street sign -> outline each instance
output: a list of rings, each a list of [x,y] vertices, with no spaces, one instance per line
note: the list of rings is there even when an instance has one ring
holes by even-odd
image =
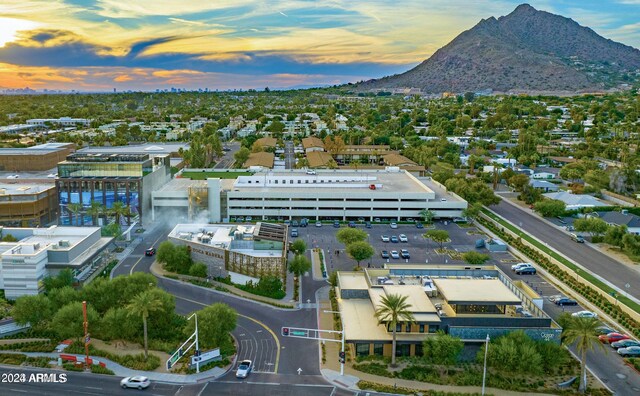
[[[290,334],[293,336],[303,337],[307,337],[308,335],[308,331],[304,330],[291,330]]]
[[[194,365],[199,362],[200,362],[201,365],[206,363],[212,360],[221,359],[220,349],[218,348],[209,351],[201,353],[200,352],[200,356],[192,356],[191,359],[191,364]]]
[[[90,343],[91,339],[90,340],[90,336],[88,333],[85,338],[85,345]]]

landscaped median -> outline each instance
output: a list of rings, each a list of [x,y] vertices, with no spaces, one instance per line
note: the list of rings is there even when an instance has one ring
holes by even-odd
[[[532,259],[540,266],[565,285],[585,298],[635,335],[640,338],[640,328],[638,322],[640,315],[640,305],[624,296],[618,296],[618,301],[610,295],[611,287],[585,271],[581,270],[572,262],[546,246],[536,239],[518,229],[518,228],[487,209],[483,209],[478,221],[509,244]]]

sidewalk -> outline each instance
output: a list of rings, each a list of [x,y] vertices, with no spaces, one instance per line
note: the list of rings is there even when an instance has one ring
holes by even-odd
[[[90,356],[90,358],[105,364],[106,367],[114,372],[115,376],[122,377],[141,375],[146,377],[153,381],[165,382],[183,384],[190,384],[199,382],[205,380],[215,380],[228,372],[222,368],[216,367],[206,372],[202,372],[198,374],[193,374],[187,375],[162,373],[129,369],[103,357],[97,356]],[[21,352],[18,351],[2,351],[2,353],[17,354],[21,354],[32,357],[49,357],[53,359],[59,358],[60,353]],[[83,358],[85,355],[72,354],[65,354]]]

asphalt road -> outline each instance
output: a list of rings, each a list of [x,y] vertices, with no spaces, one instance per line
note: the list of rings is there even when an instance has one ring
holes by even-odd
[[[295,159],[294,146],[292,141],[286,141],[285,144],[285,169],[294,169],[295,167]]]
[[[528,233],[545,242],[550,246],[576,261],[589,270],[607,280],[636,298],[640,298],[640,273],[636,270],[629,267],[585,244],[579,244],[575,242],[564,232],[546,223],[529,210],[524,210],[502,201],[497,205],[490,208],[497,213],[521,228]],[[625,289],[625,284],[631,284],[629,290]]]
[[[603,348],[595,347],[593,351],[589,351],[587,355],[587,365],[598,378],[599,378],[618,395],[640,394],[640,375],[631,368],[625,364],[623,359],[608,345],[603,345]],[[548,297],[555,295],[562,294],[557,288],[538,275],[517,275],[510,269],[511,263],[498,263],[499,268],[514,280],[521,280],[527,283],[539,294],[544,297],[543,310],[555,320],[564,312],[572,313],[588,309],[580,306],[572,306],[560,307],[548,301]],[[574,354],[577,353],[575,347],[570,347]]]
[[[149,257],[145,256],[145,250],[151,247],[153,247],[157,249],[160,243],[167,239],[167,235],[171,230],[173,226],[165,225],[156,225],[153,229],[142,234],[143,240],[129,256],[117,267],[112,272],[112,278],[121,275],[128,275],[134,272],[138,271],[149,272],[150,265],[155,261],[155,257]]]
[[[231,168],[235,162],[234,155],[240,148],[240,142],[233,142],[223,145],[231,150],[230,151],[224,152],[223,156],[214,167],[214,169],[222,169]]]

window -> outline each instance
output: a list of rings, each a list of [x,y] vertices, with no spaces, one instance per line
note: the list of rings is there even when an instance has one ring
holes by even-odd
[[[437,333],[439,329],[439,325],[429,325],[428,328],[428,332],[431,333]]]
[[[425,331],[425,326],[424,324],[420,324],[419,327],[419,331],[420,333],[424,333]]]
[[[415,356],[423,356],[423,347],[422,343],[418,343],[420,344],[415,344]]]
[[[370,344],[366,343],[356,343],[356,355],[359,356],[368,356],[369,354]]]
[[[398,344],[396,347],[396,357],[409,356],[410,354],[410,344]]]
[[[396,332],[402,332],[402,324],[400,323],[399,322],[396,326]]]
[[[407,333],[410,333],[411,331],[411,325],[410,323],[406,323],[406,324],[405,328]]]
[[[374,343],[373,348],[373,354],[376,355],[382,356],[383,354],[383,344],[379,343]]]

